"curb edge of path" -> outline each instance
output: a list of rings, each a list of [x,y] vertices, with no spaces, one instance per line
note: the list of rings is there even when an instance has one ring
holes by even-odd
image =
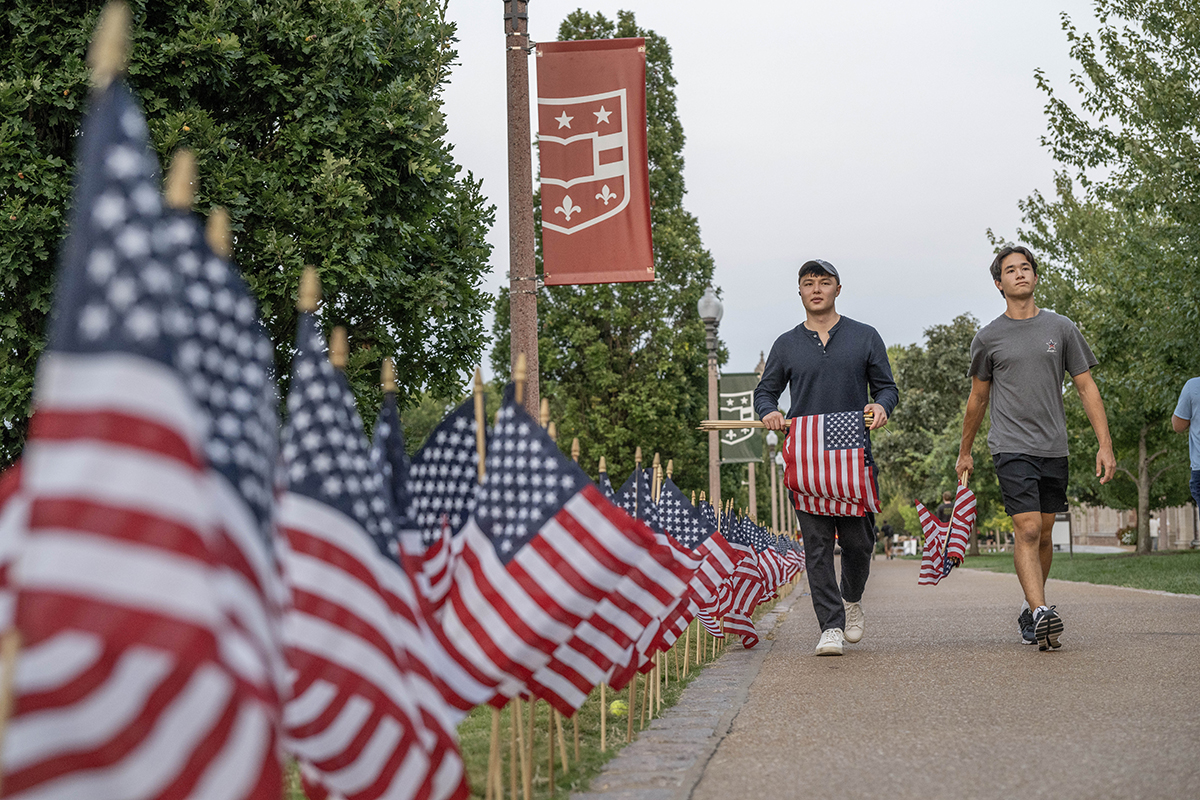
[[[736,719],[748,699],[749,689],[756,679],[767,654],[774,645],[773,633],[782,615],[788,613],[796,598],[806,594],[797,587],[785,598],[777,603],[761,620],[763,627],[759,645],[752,650],[750,663],[736,689],[735,700],[722,716],[709,740],[703,743],[703,747],[695,762],[684,774],[678,791],[674,796],[674,800],[690,800],[717,748],[730,732]]]
[[[689,800],[717,749],[732,729],[734,722],[748,699],[749,691],[774,643],[773,634],[782,616],[789,612],[797,597],[808,596],[800,584],[781,600],[756,623],[760,633],[760,643],[750,651],[742,648],[727,651],[705,668],[705,672],[686,688],[675,705],[655,720],[670,723],[674,714],[698,692],[713,692],[713,687],[705,685],[706,674],[711,677],[710,683],[716,683],[722,677],[713,671],[733,656],[742,662],[736,683],[726,690],[724,702],[726,706],[712,726],[712,733],[706,739],[675,744],[678,748],[689,747],[687,754],[693,758],[692,763],[683,770],[666,768],[647,770],[636,765],[647,760],[644,751],[654,748],[653,736],[640,736],[614,756],[592,780],[587,790],[570,794],[571,800]],[[619,780],[623,777],[642,776],[635,786]],[[618,787],[607,788],[606,779],[617,778]],[[651,726],[642,731],[642,735],[654,733],[655,727]]]

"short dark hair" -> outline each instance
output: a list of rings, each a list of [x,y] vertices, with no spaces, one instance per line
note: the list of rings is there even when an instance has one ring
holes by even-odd
[[[991,264],[990,271],[994,281],[999,282],[1001,279],[1001,266],[1003,261],[1009,256],[1015,253],[1019,253],[1025,256],[1029,262],[1036,277],[1038,274],[1037,260],[1029,249],[1023,246],[1017,245],[1006,245],[1000,250]]]

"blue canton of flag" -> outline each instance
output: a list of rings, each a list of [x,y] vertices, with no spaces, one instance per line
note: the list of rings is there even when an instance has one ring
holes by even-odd
[[[414,456],[409,467],[409,491],[411,495],[405,526],[420,530],[425,546],[433,545],[442,535],[442,525],[448,525],[450,535],[458,533],[474,508],[478,479],[476,431],[473,402],[469,399],[453,411],[430,434],[425,444]]]
[[[410,505],[409,479],[410,461],[406,453],[402,426],[399,416],[394,392],[387,392],[374,427],[370,456],[374,468],[383,475],[386,488],[390,495],[394,507],[401,516]],[[394,540],[392,550],[396,550],[397,545]],[[399,552],[393,552],[397,557]]]
[[[273,484],[278,452],[278,429],[276,385],[273,348],[245,284],[235,268],[209,250],[193,215],[176,212],[161,228],[159,244],[175,250],[172,257],[184,279],[183,309],[172,309],[165,317],[167,327],[178,337],[177,367],[196,401],[213,420],[204,448],[209,464],[235,486],[257,519],[264,545],[271,539],[270,520],[274,501]]]
[[[382,553],[390,553],[389,543],[396,531],[393,513],[384,490],[384,476],[372,467],[369,446],[364,436],[354,396],[325,356],[325,344],[311,315],[303,314],[300,321],[292,384],[287,400],[289,416],[283,449],[286,483],[291,492],[317,500],[338,510],[362,526]]]
[[[717,517],[712,504],[706,501],[699,502],[699,511],[706,524],[714,528],[717,526]]]
[[[670,478],[665,478],[657,506],[658,515],[665,530],[682,544],[694,550],[710,537],[716,530],[715,525],[708,523],[682,493]]]
[[[604,497],[612,503],[616,504],[615,493],[613,489],[607,472],[600,472],[596,483]]]
[[[863,421],[863,413],[859,411],[847,412],[829,413],[825,415],[825,450],[839,450],[861,448],[867,447],[867,440],[866,431]]]
[[[502,562],[507,563],[526,542],[539,532],[545,523],[559,511],[568,500],[590,481],[577,465],[562,457],[557,445],[542,428],[526,415],[516,413],[517,405],[507,401],[502,409],[486,458],[486,477],[478,492],[475,519],[481,531],[491,539]]]
[[[652,470],[648,468],[639,469],[635,470],[622,486],[616,497],[616,505],[624,510],[631,516],[642,521],[656,533],[663,533],[663,526],[656,505],[651,496],[651,480]]]

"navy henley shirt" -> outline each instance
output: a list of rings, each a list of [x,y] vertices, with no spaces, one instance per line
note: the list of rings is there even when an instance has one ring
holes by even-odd
[[[790,391],[791,407],[786,416],[790,418],[808,415],[861,410],[870,402],[881,404],[890,418],[899,398],[882,339],[873,327],[842,316],[830,330],[828,343],[823,346],[817,333],[809,330],[802,324],[780,336],[773,345],[761,379],[754,393],[754,408],[760,419],[777,410],[777,401],[786,385]]]

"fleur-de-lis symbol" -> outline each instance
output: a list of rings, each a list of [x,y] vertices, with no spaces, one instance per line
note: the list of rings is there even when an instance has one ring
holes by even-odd
[[[572,214],[582,210],[579,206],[573,205],[572,199],[569,195],[565,195],[561,206],[554,209],[555,213],[562,213],[567,221],[569,221]]]
[[[609,186],[606,184],[602,186],[601,192],[595,195],[596,199],[602,199],[606,207],[609,201],[617,196],[616,194],[611,192]]]

